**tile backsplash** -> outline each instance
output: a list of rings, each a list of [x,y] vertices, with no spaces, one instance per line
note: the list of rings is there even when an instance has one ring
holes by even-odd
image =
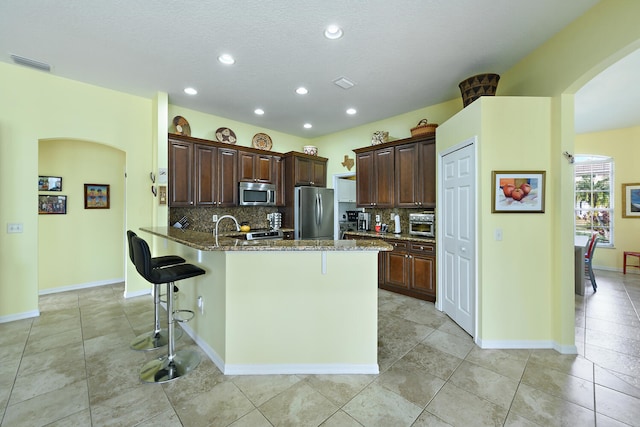
[[[267,219],[267,214],[277,212],[277,207],[230,207],[226,208],[206,207],[169,208],[169,225],[173,224],[185,216],[190,224],[188,228],[195,231],[208,232],[214,232],[215,224],[212,220],[212,215],[233,215],[239,223],[247,221],[252,229],[269,228],[269,222]],[[219,231],[235,231],[235,224],[230,220],[224,220],[219,227]]]

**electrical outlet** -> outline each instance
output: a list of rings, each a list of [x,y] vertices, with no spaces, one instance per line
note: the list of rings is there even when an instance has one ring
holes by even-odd
[[[212,222],[217,222],[218,220],[218,215],[213,215],[212,218]]]
[[[204,314],[204,301],[202,296],[198,296],[197,300],[197,304],[200,312],[200,314]]]
[[[22,233],[23,231],[23,224],[21,223],[7,223],[7,232],[8,234],[15,233]]]
[[[380,223],[381,219],[380,215],[375,215],[375,219],[376,223]]]
[[[393,221],[395,220],[395,215],[397,214],[393,213],[390,213],[390,220]]]
[[[501,228],[496,228],[494,232],[494,237],[496,241],[502,241],[503,237],[503,232]]]

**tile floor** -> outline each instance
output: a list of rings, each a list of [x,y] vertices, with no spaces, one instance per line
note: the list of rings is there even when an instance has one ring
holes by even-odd
[[[137,372],[142,363],[164,351],[141,353],[128,349],[129,340],[150,327],[152,303],[149,296],[123,300],[123,284],[50,295],[40,297],[41,317],[0,324],[0,414],[2,426],[312,426],[593,426],[640,425],[640,275],[598,272],[599,291],[576,297],[576,340],[579,356],[562,355],[552,350],[480,350],[463,331],[431,304],[380,290],[379,304],[379,375],[312,375],[224,376],[206,357],[194,373],[164,385],[140,384]],[[186,334],[177,344],[198,349]]]

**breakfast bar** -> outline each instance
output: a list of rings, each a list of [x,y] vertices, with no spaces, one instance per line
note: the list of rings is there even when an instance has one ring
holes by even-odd
[[[391,246],[381,241],[305,240],[245,240],[237,235],[222,235],[217,238],[210,233],[166,227],[147,227],[140,230],[152,234],[157,255],[176,254],[206,270],[205,275],[190,279],[193,283],[180,290],[176,309],[193,311],[197,314],[190,322],[182,325],[223,373],[230,375],[253,374],[378,374],[377,353],[377,267],[378,252],[392,250]]]

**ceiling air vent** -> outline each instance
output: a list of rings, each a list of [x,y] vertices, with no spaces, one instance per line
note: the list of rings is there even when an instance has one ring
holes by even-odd
[[[345,77],[341,77],[337,79],[332,82],[343,89],[347,90],[355,86],[355,83],[351,81]]]
[[[10,54],[11,59],[17,64],[37,69],[42,71],[51,72],[51,67],[49,64],[16,55]]]

